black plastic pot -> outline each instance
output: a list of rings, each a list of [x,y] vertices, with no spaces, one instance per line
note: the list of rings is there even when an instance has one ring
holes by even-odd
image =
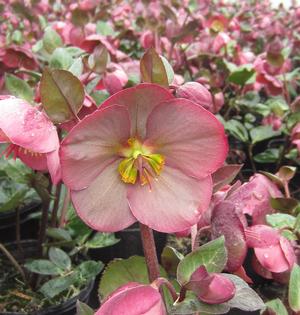
[[[112,246],[104,248],[98,249],[92,249],[89,251],[89,255],[92,259],[96,260],[100,260],[105,263],[107,263],[115,258],[122,258],[126,259],[134,255],[144,256],[140,232],[138,224],[136,223],[130,227],[119,232],[115,236],[121,240],[118,243]],[[166,244],[167,234],[161,233],[154,231],[154,237],[157,251],[158,259],[160,260],[161,253]]]
[[[79,300],[86,303],[89,301],[90,294],[93,289],[95,280],[93,280],[76,296],[63,303],[59,305],[49,307],[45,309],[30,314],[15,312],[0,312],[0,315],[76,315],[76,301]],[[33,240],[26,240],[21,242],[21,250],[17,250],[16,243],[9,243],[4,246],[13,254],[13,255],[17,260],[22,262],[27,258],[36,258],[37,241]]]
[[[40,208],[40,203],[35,203],[24,207],[20,209],[20,229],[21,239],[32,239],[37,237],[38,229],[38,220],[27,217],[33,213],[38,211]],[[0,212],[0,242],[12,242],[16,240],[16,213],[15,209],[10,211]]]

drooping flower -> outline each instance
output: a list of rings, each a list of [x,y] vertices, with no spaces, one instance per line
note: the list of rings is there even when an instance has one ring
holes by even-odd
[[[296,257],[292,246],[288,240],[282,236],[280,234],[277,230],[265,225],[254,225],[246,230],[247,245],[254,248],[254,252],[258,262],[261,266],[263,268],[272,273],[280,273],[285,272],[291,269],[296,261]]]
[[[184,286],[188,289],[192,291],[197,294],[198,299],[206,303],[211,304],[218,304],[223,303],[233,298],[235,294],[236,290],[235,286],[232,281],[225,276],[219,273],[208,273],[204,266],[200,266],[192,275],[189,282]]]
[[[59,156],[58,152],[59,146],[59,141],[56,128],[44,113],[40,111],[23,100],[9,96],[2,96],[0,100],[0,143],[8,143],[6,150],[2,153],[7,157],[11,155],[15,158],[19,158],[28,166],[35,170],[44,171],[48,170],[51,176],[54,185],[61,179]]]
[[[168,90],[153,84],[142,84],[117,93],[104,102],[98,110],[84,119],[73,128],[62,144],[60,156],[64,183],[71,189],[71,197],[76,210],[81,218],[94,229],[104,231],[117,231],[128,227],[137,220],[154,229],[165,232],[174,232],[183,230],[196,223],[209,204],[212,191],[211,173],[221,166],[227,154],[227,143],[223,127],[213,115],[198,105],[188,100],[175,98]]]
[[[139,283],[131,282],[127,284],[120,287],[115,291],[105,300],[103,304],[100,308],[94,315],[153,315],[166,315],[167,313],[161,296],[158,289],[154,286],[150,285],[144,285]]]

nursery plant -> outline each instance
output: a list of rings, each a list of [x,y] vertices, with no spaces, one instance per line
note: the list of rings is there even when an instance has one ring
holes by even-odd
[[[12,0],[0,6],[0,140],[1,146],[0,181],[0,219],[2,211],[12,210],[16,216],[15,244],[7,244],[0,238],[0,263],[2,270],[0,284],[0,314],[71,314],[86,315],[249,314],[298,314],[300,310],[300,246],[299,166],[300,138],[299,58],[300,10],[294,2],[287,11],[282,5],[275,10],[269,1],[195,1],[191,0],[125,1],[28,1]],[[143,252],[122,260],[114,250],[114,245],[122,246],[122,241],[113,235],[132,228],[139,229]],[[29,201],[39,200],[40,210],[28,216],[38,224],[35,241],[22,239],[20,232],[20,208]],[[167,240],[160,256],[154,233],[164,233]],[[96,260],[92,249],[108,247],[112,250]],[[95,300],[88,298],[93,286],[99,297]],[[107,261],[108,256],[114,258],[105,266],[100,260]]]

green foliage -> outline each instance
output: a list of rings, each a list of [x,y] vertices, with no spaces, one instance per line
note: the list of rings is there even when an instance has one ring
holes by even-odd
[[[25,100],[29,101],[29,102],[33,100],[33,94],[34,96],[33,90],[29,85],[27,82],[12,74],[5,74],[5,85],[7,90],[13,95],[19,98],[25,99]]]
[[[224,236],[218,238],[203,245],[194,251],[187,255],[179,262],[177,270],[177,279],[181,285],[185,284],[189,281],[191,276],[196,269],[203,265],[208,272],[221,272],[225,268],[227,261],[227,253],[225,245],[225,241]]]

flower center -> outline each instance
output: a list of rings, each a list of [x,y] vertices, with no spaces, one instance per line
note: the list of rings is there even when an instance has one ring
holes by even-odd
[[[35,157],[42,156],[42,154],[24,148],[14,144],[9,144],[3,152],[0,152],[0,157],[3,156],[4,156],[7,158],[12,155],[15,160],[19,155],[19,154],[23,152],[23,154],[28,155],[32,157]]]
[[[142,185],[149,184],[150,188],[152,179],[157,179],[161,172],[165,161],[164,155],[153,153],[151,147],[141,143],[137,138],[131,138],[127,140],[127,145],[122,148],[120,152],[121,156],[125,158],[119,163],[118,170],[120,174],[122,180],[126,183],[135,184],[139,175],[140,183]]]

